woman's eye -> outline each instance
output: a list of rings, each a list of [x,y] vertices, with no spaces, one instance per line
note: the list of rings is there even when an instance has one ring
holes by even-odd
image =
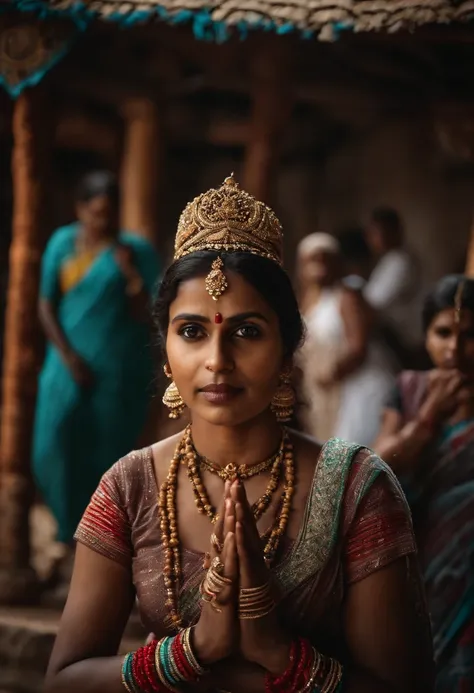
[[[450,337],[452,333],[452,331],[448,328],[438,328],[437,333],[437,335],[441,338],[446,339]]]
[[[186,339],[192,340],[202,336],[202,328],[197,325],[184,325],[179,331],[180,336],[182,336]]]
[[[249,339],[254,339],[259,337],[261,333],[259,328],[253,325],[244,325],[237,330],[235,334],[239,337]]]

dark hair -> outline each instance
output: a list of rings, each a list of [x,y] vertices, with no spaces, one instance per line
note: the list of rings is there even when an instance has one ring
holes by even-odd
[[[346,227],[340,230],[337,236],[339,242],[341,255],[345,259],[351,261],[363,261],[368,260],[371,256],[370,250],[365,238],[363,229],[359,227]]]
[[[213,251],[204,251],[193,253],[174,262],[167,270],[160,286],[158,296],[155,302],[153,313],[161,347],[164,354],[169,321],[169,307],[176,297],[181,283],[199,277],[205,277],[210,271],[212,262],[220,255],[227,270],[239,274],[256,289],[278,316],[280,329],[285,355],[291,357],[302,343],[304,335],[304,325],[293,288],[287,273],[273,261],[259,256],[244,252],[220,253]]]
[[[83,177],[76,189],[76,201],[86,203],[95,198],[101,196],[107,196],[114,204],[118,205],[119,201],[119,186],[116,177],[110,171],[94,171]]]
[[[387,206],[382,206],[373,210],[371,217],[372,222],[378,225],[384,233],[391,237],[397,237],[403,234],[403,224],[400,216],[396,210]]]
[[[444,277],[438,282],[427,296],[425,300],[422,312],[422,321],[424,332],[428,330],[434,318],[442,311],[454,307],[456,295],[460,285],[462,284],[462,290],[460,304],[463,309],[468,309],[474,313],[474,280],[462,275],[451,274]]]

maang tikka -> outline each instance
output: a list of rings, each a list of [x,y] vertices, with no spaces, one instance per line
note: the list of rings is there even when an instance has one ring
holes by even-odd
[[[212,298],[217,301],[221,295],[225,292],[228,287],[227,279],[223,271],[224,263],[221,257],[218,257],[212,262],[211,269],[205,280],[206,289]]]
[[[168,415],[170,419],[178,419],[182,414],[186,406],[173,379],[172,381],[165,391],[162,400],[163,404],[170,410]],[[167,364],[166,363],[163,370],[166,376],[172,380],[172,375]]]

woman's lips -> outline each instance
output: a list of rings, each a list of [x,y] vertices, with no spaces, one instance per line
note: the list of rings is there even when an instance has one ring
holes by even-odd
[[[225,404],[229,402],[241,393],[243,389],[225,384],[212,384],[200,389],[200,392],[207,401],[216,404]]]

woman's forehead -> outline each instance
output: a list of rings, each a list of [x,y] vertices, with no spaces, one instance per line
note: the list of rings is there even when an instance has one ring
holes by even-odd
[[[432,322],[432,326],[442,326],[440,325],[451,326],[456,322],[456,309],[453,307],[449,307],[442,310],[435,315]],[[474,322],[474,313],[469,309],[463,307],[460,311],[459,320],[461,326],[471,326]]]
[[[206,314],[210,312],[230,315],[255,311],[269,316],[274,313],[266,301],[256,289],[240,275],[232,272],[226,272],[228,287],[224,294],[216,301],[210,296],[206,289],[204,276],[190,279],[181,283],[178,290],[176,298],[170,306],[170,316],[179,312],[199,314]]]

